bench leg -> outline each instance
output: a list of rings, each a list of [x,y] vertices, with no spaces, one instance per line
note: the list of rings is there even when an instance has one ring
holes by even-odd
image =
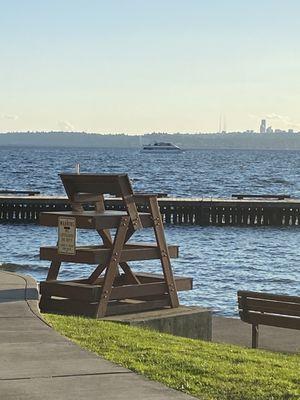
[[[252,324],[252,348],[257,348],[258,346],[258,338],[259,334],[258,325]]]

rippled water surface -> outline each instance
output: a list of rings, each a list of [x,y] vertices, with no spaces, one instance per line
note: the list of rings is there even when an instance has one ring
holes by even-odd
[[[134,189],[141,191],[158,191],[177,196],[208,196],[229,197],[232,193],[273,194],[283,193],[300,197],[300,152],[207,150],[189,151],[180,154],[168,156],[161,154],[154,156],[132,150],[92,149],[56,149],[0,148],[1,176],[0,189],[30,190],[38,190],[46,194],[64,194],[58,175],[61,171],[74,171],[75,163],[80,162],[82,172],[97,172],[102,173],[127,172],[133,180]],[[300,295],[299,239],[299,227],[274,228],[270,227],[220,227],[174,226],[170,225],[166,227],[167,242],[180,245],[180,258],[172,262],[176,274],[194,277],[194,290],[180,293],[181,303],[207,306],[224,315],[236,315],[236,293],[238,289],[260,290]],[[39,246],[56,244],[57,230],[30,224],[0,224],[1,268],[29,274],[39,280],[44,279],[50,263],[39,260]],[[65,264],[61,273],[61,278],[70,278],[82,276],[90,271],[90,266]],[[79,243],[97,243],[98,237],[92,232],[80,230],[78,239]],[[156,261],[134,264],[134,268],[149,271],[159,272],[160,268]],[[137,239],[151,239],[151,230],[146,230],[135,235]]]

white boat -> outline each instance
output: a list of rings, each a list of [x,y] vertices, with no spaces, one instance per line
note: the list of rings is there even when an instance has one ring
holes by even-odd
[[[154,144],[144,145],[141,151],[144,153],[155,153],[160,152],[177,153],[182,151],[179,147],[169,142],[155,142]]]

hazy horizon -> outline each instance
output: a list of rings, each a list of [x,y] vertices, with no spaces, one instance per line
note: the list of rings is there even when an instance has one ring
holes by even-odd
[[[0,76],[0,132],[27,131],[78,131],[105,133],[143,134],[147,132],[216,132],[224,129],[232,132],[250,129],[258,132],[260,119],[265,118],[274,128],[300,130],[300,120],[298,109],[300,91],[299,74],[300,59],[299,42],[300,26],[298,20],[300,4],[297,0],[254,0],[250,3],[237,0],[220,1],[174,0],[143,2],[136,0],[91,1],[87,3],[82,0],[41,2],[37,0],[29,0],[25,2],[0,0],[1,7],[0,24],[1,71]]]
[[[48,131],[44,130],[38,131],[25,131],[25,130],[0,132],[0,135],[15,134],[52,134],[84,134],[91,135],[114,136],[122,135],[129,136],[140,136],[163,135],[169,135],[173,136],[178,135],[223,135],[237,134],[252,135],[252,134],[257,135],[257,137],[266,135],[267,136],[277,135],[300,134],[300,128],[299,131],[295,130],[292,132],[285,131],[283,130],[279,132],[268,132],[260,133],[258,130],[254,131],[247,130],[245,131],[227,131],[217,132],[219,131],[211,132],[155,132],[142,132],[137,134],[133,133],[121,132],[93,132],[73,130],[56,130],[52,130]]]

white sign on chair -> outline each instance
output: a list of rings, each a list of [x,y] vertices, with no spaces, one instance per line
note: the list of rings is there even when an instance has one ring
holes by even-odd
[[[76,218],[72,217],[58,217],[58,254],[76,255]]]

